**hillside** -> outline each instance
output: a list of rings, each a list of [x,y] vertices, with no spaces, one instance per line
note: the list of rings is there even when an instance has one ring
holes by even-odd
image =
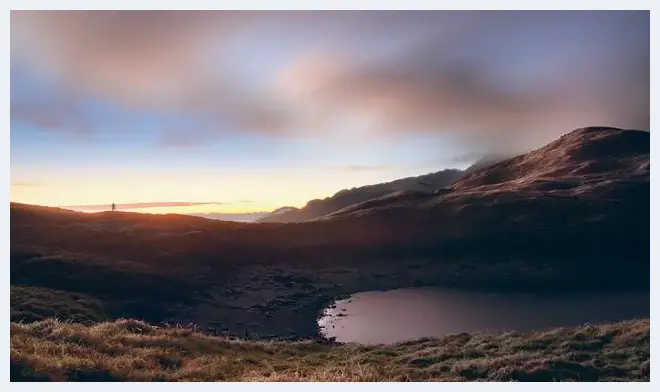
[[[154,215],[118,212],[90,214],[11,203],[11,321],[33,321],[55,316],[89,323],[127,317],[158,323],[166,321],[191,322],[208,329],[228,333],[286,337],[313,337],[317,334],[315,318],[321,308],[337,297],[361,291],[428,285],[503,290],[588,290],[648,289],[650,253],[649,136],[647,132],[606,128],[579,129],[533,152],[478,170],[433,193],[408,191],[382,196],[316,220],[294,224],[225,222],[180,215]]]
[[[87,326],[48,320],[32,324],[11,324],[10,381],[357,381],[650,381],[650,333],[648,320],[638,320],[605,325],[593,325],[523,334],[460,334],[438,339],[424,339],[391,346],[338,345],[311,341],[288,342],[278,341],[247,341],[207,335],[188,329],[172,327],[160,328],[132,320],[124,320]]]
[[[482,187],[513,188],[519,189],[530,188],[549,191],[579,188],[605,181],[616,181],[640,178],[649,173],[650,133],[644,132],[602,127],[593,127],[581,129],[563,136],[557,140],[537,150],[476,170],[453,183],[450,188],[457,190]]]

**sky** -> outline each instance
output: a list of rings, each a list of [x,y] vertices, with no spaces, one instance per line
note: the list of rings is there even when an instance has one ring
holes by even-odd
[[[85,11],[11,11],[10,140],[10,201],[93,211],[105,209],[114,201],[123,209],[147,212],[207,213],[269,211],[284,206],[302,206],[311,199],[328,197],[338,190],[451,168],[464,168],[487,153],[525,153],[581,126],[602,125],[649,130],[649,11]]]

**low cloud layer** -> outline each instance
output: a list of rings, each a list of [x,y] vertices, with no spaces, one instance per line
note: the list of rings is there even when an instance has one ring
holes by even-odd
[[[212,202],[147,202],[145,203],[137,203],[117,204],[115,208],[122,210],[152,208],[181,207],[209,205],[224,205],[230,203]],[[62,206],[62,208],[82,211],[103,211],[111,208],[111,204],[105,204],[103,205],[86,205],[66,206]]]
[[[40,103],[12,98],[12,119],[21,119],[44,128],[68,128],[78,132],[95,131],[76,103],[91,98],[110,101],[128,110],[165,111],[200,119],[196,128],[166,130],[156,142],[159,146],[182,147],[203,143],[228,131],[298,137],[336,133],[367,134],[450,133],[475,151],[529,148],[581,126],[602,125],[649,129],[649,12],[248,12],[13,12],[11,21],[12,67],[20,66],[42,76],[73,99],[72,104]]]
[[[348,165],[346,166],[334,166],[329,169],[352,172],[376,171],[382,171],[393,170],[397,168],[396,166],[388,165]]]
[[[269,214],[269,212],[252,212],[248,213],[189,213],[185,215],[201,217],[208,219],[227,221],[243,222],[247,223],[254,222],[263,217]]]
[[[33,182],[11,182],[10,185],[10,187],[37,187],[42,186],[42,184]]]

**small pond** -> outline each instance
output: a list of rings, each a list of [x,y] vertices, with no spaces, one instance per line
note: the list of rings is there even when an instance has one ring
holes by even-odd
[[[387,344],[425,337],[439,337],[450,334],[485,331],[495,332],[512,331],[523,332],[592,323],[602,323],[637,318],[648,318],[650,314],[650,292],[609,292],[554,294],[550,293],[505,293],[467,292],[427,287],[357,293],[346,299],[337,301],[325,310],[318,322],[322,332],[327,338],[334,338],[339,342],[355,342],[363,344]]]

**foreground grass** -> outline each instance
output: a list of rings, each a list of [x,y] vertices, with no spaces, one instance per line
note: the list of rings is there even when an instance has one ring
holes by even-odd
[[[334,345],[308,341],[243,341],[207,335],[181,328],[158,328],[139,321],[124,320],[87,326],[50,320],[29,324],[11,323],[11,381],[326,381],[639,381],[648,381],[650,369],[649,338],[649,320],[638,320],[609,324],[564,328],[528,334],[460,334],[438,339],[425,339],[389,346]]]

